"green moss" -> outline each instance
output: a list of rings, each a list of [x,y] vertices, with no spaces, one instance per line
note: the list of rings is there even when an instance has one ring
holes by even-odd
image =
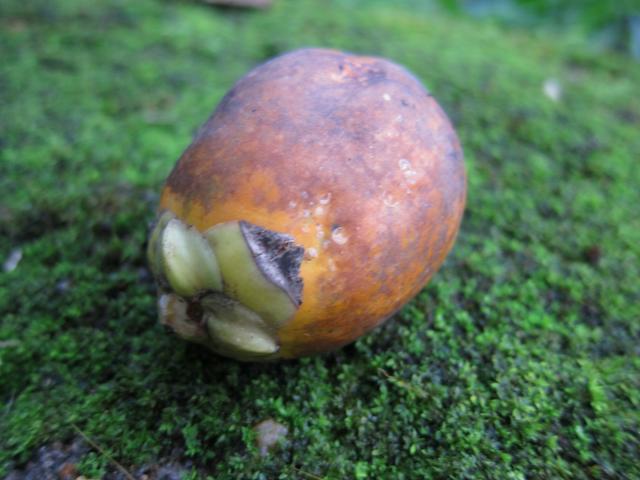
[[[0,259],[19,247],[24,257],[14,272],[0,274],[0,475],[23,465],[40,445],[77,438],[76,426],[127,468],[173,459],[194,464],[189,478],[479,478],[637,478],[640,443],[640,235],[639,102],[640,66],[620,57],[593,53],[576,41],[501,30],[495,26],[421,14],[379,2],[350,12],[347,0],[321,8],[309,0],[282,0],[269,12],[218,11],[198,4],[155,1],[7,0],[0,18],[0,171]],[[145,262],[145,242],[161,183],[196,130],[232,82],[257,62],[289,48],[323,45],[387,56],[409,67],[424,81],[456,123],[466,154],[469,176],[469,204],[457,246],[432,283],[393,320],[348,348],[329,356],[269,365],[241,365],[166,335],[156,323],[154,289]],[[279,450],[263,460],[253,445],[252,425],[271,416],[291,432]],[[113,468],[106,456],[95,450],[80,461],[81,473],[96,477]],[[555,103],[542,92],[549,78],[562,85],[562,97]]]

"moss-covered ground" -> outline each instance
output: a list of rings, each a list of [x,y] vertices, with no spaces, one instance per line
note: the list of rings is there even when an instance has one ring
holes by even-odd
[[[281,0],[268,12],[217,10],[200,4],[162,0],[2,0],[0,12],[0,259],[20,249],[23,257],[13,271],[0,273],[0,477],[24,468],[40,446],[87,437],[94,443],[77,463],[78,473],[94,479],[116,474],[115,460],[131,473],[145,465],[182,464],[186,478],[239,479],[603,478],[640,479],[640,66],[625,57],[593,52],[575,38],[542,36],[459,19],[422,14],[389,2]],[[455,122],[465,150],[469,179],[468,207],[457,244],[441,271],[421,294],[385,326],[335,354],[276,364],[247,365],[220,358],[168,335],[156,323],[154,288],[145,263],[145,240],[161,184],[193,134],[232,83],[255,64],[278,53],[299,46],[327,46],[387,56],[409,67],[423,80]],[[252,426],[268,417],[288,426],[289,434],[280,448],[264,458],[257,453]]]

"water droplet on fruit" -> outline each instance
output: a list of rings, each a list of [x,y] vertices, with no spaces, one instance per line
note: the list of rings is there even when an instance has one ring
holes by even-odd
[[[348,241],[348,236],[347,236],[344,228],[342,227],[338,227],[332,230],[331,236],[332,240],[339,245],[343,245],[347,243]]]
[[[413,185],[417,182],[417,179],[415,178],[416,174],[416,172],[412,170],[410,171],[405,172],[405,178],[408,184]]]
[[[403,173],[405,179],[408,184],[413,185],[417,182],[417,172],[411,168],[412,166],[409,160],[403,158],[399,160],[398,164]]]
[[[383,192],[383,203],[387,206],[393,208],[397,207],[399,205],[399,201],[391,194],[387,192]]]
[[[321,205],[325,205],[329,203],[331,200],[332,193],[326,193],[320,197],[319,202]]]
[[[398,161],[398,164],[400,168],[402,171],[406,171],[411,169],[411,164],[408,159],[402,158]]]

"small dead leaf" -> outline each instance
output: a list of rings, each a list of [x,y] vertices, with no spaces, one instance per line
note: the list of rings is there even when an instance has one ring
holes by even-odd
[[[561,84],[555,79],[551,78],[546,80],[543,85],[543,90],[545,95],[550,99],[555,102],[559,101],[561,99],[563,92]]]
[[[588,263],[592,265],[598,265],[602,256],[602,252],[600,247],[596,245],[593,245],[583,250],[583,259]]]
[[[78,477],[78,473],[77,468],[75,464],[70,462],[65,462],[58,470],[58,477],[62,480],[74,480]]]
[[[9,255],[3,264],[3,271],[8,273],[15,270],[22,258],[22,251],[20,248],[16,248],[11,251]]]
[[[257,437],[256,439],[259,450],[261,456],[266,456],[271,449],[278,444],[278,442],[285,438],[288,433],[288,428],[285,426],[271,419],[268,419],[261,422],[254,427]]]

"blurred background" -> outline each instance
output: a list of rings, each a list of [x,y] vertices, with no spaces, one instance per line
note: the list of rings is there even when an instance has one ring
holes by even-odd
[[[253,7],[238,6],[243,0],[0,0],[0,433],[0,479],[255,479],[640,478],[640,212],[640,32],[639,1],[553,0],[244,0]],[[179,156],[231,85],[255,65],[290,49],[320,45],[387,57],[411,70],[429,89],[453,121],[463,145],[469,185],[467,208],[457,244],[431,283],[393,319],[354,344],[330,355],[268,365],[245,365],[218,357],[166,334],[157,324],[154,286],[145,259],[146,240],[163,182]],[[280,446],[266,447],[257,425],[275,421]]]
[[[446,14],[456,16],[462,16],[483,21],[490,21],[511,28],[533,30],[542,33],[546,32],[552,34],[559,31],[585,39],[593,48],[608,49],[627,53],[637,60],[640,59],[640,4],[635,0],[606,1],[590,0],[398,0],[391,2],[380,0],[347,0],[343,3],[353,8],[361,7],[366,4],[376,3],[380,5],[396,5],[402,8],[408,8],[424,14]]]
[[[480,20],[486,20],[510,27],[535,30],[552,34],[559,31],[585,38],[594,48],[605,48],[627,53],[637,60],[640,59],[640,3],[633,0],[609,1],[587,0],[422,0],[401,0],[393,3],[402,4],[426,12],[435,12],[466,16]]]

